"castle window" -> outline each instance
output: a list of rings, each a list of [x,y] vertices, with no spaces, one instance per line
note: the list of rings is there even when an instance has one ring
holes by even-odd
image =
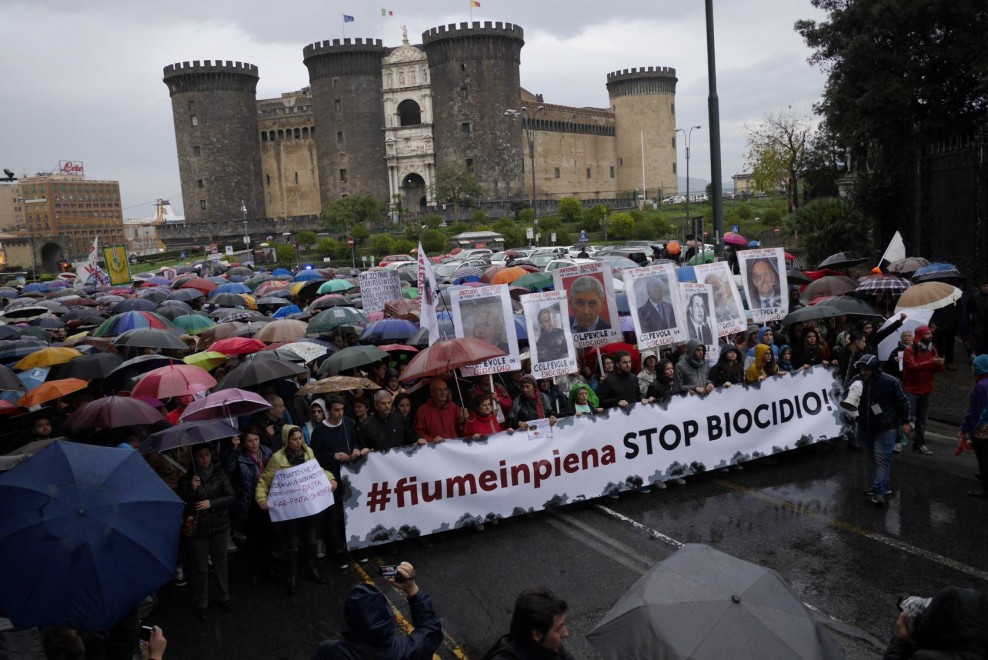
[[[284,139],[285,135],[284,134],[284,130],[280,128],[277,132],[277,136],[279,141]]]
[[[206,208],[206,200],[199,200],[199,205],[201,210],[205,210]]]
[[[555,169],[554,167],[554,178],[559,179],[560,177],[560,168],[556,167]]]
[[[610,165],[609,170],[609,174],[610,178],[615,178],[616,173],[615,172],[615,167]]]
[[[474,160],[472,159],[466,159],[465,164],[466,168],[468,172],[473,172],[474,170]]]
[[[619,166],[623,166],[623,158],[619,158]]]
[[[674,115],[675,115],[675,103],[672,103],[671,106],[671,114]]]
[[[344,146],[345,142],[344,136],[344,132],[342,131],[338,131],[336,135],[337,139],[337,145],[340,146]]]
[[[268,140],[267,132],[266,131],[262,131],[261,134],[261,141],[263,142],[267,142]]]
[[[270,188],[271,182],[270,174],[266,174],[266,183]]]
[[[302,135],[303,139],[308,139],[309,137],[309,126],[308,128],[307,126],[302,128]]]
[[[189,101],[188,104],[188,109],[190,114],[194,114],[195,112],[195,102],[193,101]]]
[[[198,179],[197,182],[197,187],[200,189],[204,188],[204,180],[202,179]]]
[[[413,100],[407,99],[399,103],[396,110],[399,117],[399,126],[411,126],[421,124],[421,111],[420,106]]]
[[[196,157],[200,157],[201,155],[201,148],[198,146],[193,146],[193,156]]]
[[[347,183],[348,181],[348,176],[347,169],[340,169],[339,172],[340,178],[340,182],[343,183]]]
[[[334,102],[334,107],[336,112],[340,112],[342,108],[341,101],[340,99],[335,99]]]
[[[591,168],[589,167],[587,168],[586,169],[586,177],[587,179],[591,179],[592,177]]]
[[[301,137],[301,129],[299,128],[295,128],[293,132],[293,136],[295,140],[299,140]]]
[[[677,165],[674,161],[674,163],[672,163],[672,170],[673,174],[676,174],[677,172]]]
[[[294,175],[294,180],[295,184],[297,184],[299,183],[298,172],[295,172]]]
[[[470,122],[463,122],[461,125],[461,132],[465,134],[468,134],[472,132],[472,127]]]
[[[677,137],[673,136],[671,143],[672,148],[675,149],[676,147],[676,138]]]
[[[191,124],[193,127],[198,126],[198,120],[197,115],[192,115],[191,118]]]

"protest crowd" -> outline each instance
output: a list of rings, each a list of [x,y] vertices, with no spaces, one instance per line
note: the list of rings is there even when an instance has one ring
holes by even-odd
[[[606,416],[611,410],[648,406],[659,417],[674,400],[710,397],[731,388],[751,388],[813,370],[827,370],[845,394],[840,402],[844,441],[872,466],[863,506],[883,507],[893,490],[892,455],[974,450],[982,482],[967,495],[988,498],[988,277],[970,283],[954,269],[904,255],[870,270],[862,259],[846,254],[803,272],[783,249],[751,247],[738,235],[724,261],[687,263],[688,251],[673,240],[647,262],[623,270],[587,257],[547,275],[519,252],[488,268],[463,267],[437,282],[432,261],[420,254],[417,271],[328,269],[275,270],[209,262],[135,276],[131,284],[73,283],[72,278],[1,289],[0,412],[9,419],[0,435],[0,466],[10,478],[25,471],[57,441],[131,451],[180,502],[170,534],[179,540],[168,580],[187,591],[189,616],[202,620],[234,610],[228,554],[241,552],[249,586],[274,579],[288,595],[326,583],[325,571],[346,571],[369,560],[367,549],[353,547],[347,528],[364,509],[342,506],[349,496],[347,467],[378,459],[376,455],[463,438],[534,436],[569,418]],[[359,585],[346,596],[344,638],[319,645],[314,658],[430,657],[442,639],[439,614],[414,579],[414,567],[403,562],[389,581],[407,596],[416,631],[397,638],[391,609],[374,585]],[[520,594],[509,632],[488,651],[487,658],[566,658],[566,603],[543,588]],[[936,373],[968,366],[953,361],[958,338],[974,361],[970,406],[955,446],[936,445],[925,433]],[[104,645],[106,657],[132,657],[147,601],[107,629],[77,633],[64,623],[42,626],[47,657],[78,657],[83,643]],[[941,608],[984,607],[984,597],[965,591],[921,599],[914,616]],[[887,657],[904,657],[923,640],[903,621]],[[637,484],[642,493],[689,486],[692,473]],[[145,658],[162,659],[166,646],[162,630],[153,627],[142,647]],[[497,517],[468,525],[493,535]],[[730,460],[715,469],[740,472],[743,462]],[[291,497],[294,483],[319,497]],[[411,540],[430,546],[428,531]],[[0,611],[18,624],[15,611]]]

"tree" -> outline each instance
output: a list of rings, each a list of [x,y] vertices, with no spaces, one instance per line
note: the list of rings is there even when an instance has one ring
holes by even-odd
[[[787,232],[797,237],[810,262],[817,263],[831,254],[845,250],[851,240],[857,252],[867,253],[872,239],[862,228],[867,226],[866,218],[848,202],[838,198],[818,198],[809,202],[790,216],[787,225]]]
[[[489,217],[487,213],[482,210],[476,209],[472,215],[472,221],[474,225],[486,225],[489,221]]]
[[[823,122],[813,137],[808,148],[802,177],[803,183],[803,202],[819,197],[835,197],[839,194],[837,180],[846,174],[845,151],[839,144],[836,137],[830,129],[827,122]]]
[[[344,241],[340,241],[330,238],[325,238],[320,240],[316,248],[317,254],[321,257],[329,257],[334,260],[341,259],[349,259],[351,255],[349,246]]]
[[[566,197],[559,200],[558,211],[558,215],[561,221],[565,223],[576,223],[580,221],[583,214],[583,207],[581,201],[575,197]]]
[[[327,229],[338,234],[352,234],[355,227],[362,227],[378,225],[383,217],[383,206],[379,200],[369,195],[354,194],[327,204],[322,210],[321,217]]]
[[[596,232],[601,229],[602,223],[607,216],[608,212],[608,208],[602,204],[597,204],[584,212],[583,217],[583,225],[582,229],[586,229],[589,232]]]
[[[298,233],[296,237],[297,242],[302,251],[307,251],[317,242],[318,238],[316,232],[308,230],[303,230]]]
[[[756,189],[768,192],[778,189],[780,184],[785,186],[790,212],[798,208],[798,181],[805,164],[807,145],[812,132],[811,121],[790,106],[774,114],[770,113],[756,126],[745,126],[747,145],[746,160],[751,172]]]
[[[276,254],[278,262],[283,265],[289,266],[296,262],[297,256],[296,247],[292,244],[278,244],[276,247]]]
[[[794,27],[814,52],[809,61],[828,72],[823,101],[816,108],[832,130],[837,142],[848,150],[847,170],[856,177],[855,200],[861,209],[879,220],[880,238],[885,239],[896,229],[903,217],[913,217],[916,160],[926,144],[954,137],[968,138],[983,125],[988,102],[988,59],[984,55],[984,35],[988,33],[988,11],[983,0],[909,0],[871,0],[862,3],[843,0],[811,0],[813,6],[827,13],[825,21],[801,20]]]
[[[384,256],[395,253],[395,240],[389,234],[374,234],[370,240],[370,245],[375,255],[380,255]]]
[[[420,235],[420,241],[426,253],[437,254],[443,254],[449,251],[447,236],[441,230],[435,229],[423,229]]]
[[[459,221],[459,211],[461,207],[466,208],[474,206],[474,201],[483,194],[483,190],[470,170],[465,167],[447,167],[438,171],[436,183],[433,190],[434,196],[440,202],[453,205],[455,223]]]
[[[607,232],[611,238],[618,240],[622,240],[630,238],[634,232],[635,220],[633,216],[627,212],[620,212],[611,215],[607,223]]]
[[[370,236],[370,232],[365,225],[356,225],[350,229],[350,236],[352,236],[357,245],[361,245],[365,243]]]

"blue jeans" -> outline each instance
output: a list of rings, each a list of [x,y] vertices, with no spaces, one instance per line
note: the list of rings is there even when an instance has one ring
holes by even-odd
[[[925,432],[929,415],[930,408],[931,394],[915,394],[906,392],[906,395],[910,405],[914,417],[913,426],[913,449],[917,451],[917,448],[926,444],[925,439]]]
[[[871,471],[872,493],[882,496],[891,489],[890,480],[891,456],[898,432],[897,428],[875,433],[870,433],[859,429],[857,435],[858,442],[868,453],[871,460]]]

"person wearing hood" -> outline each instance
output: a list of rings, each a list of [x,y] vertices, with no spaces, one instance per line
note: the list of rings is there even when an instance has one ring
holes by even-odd
[[[746,381],[752,383],[764,380],[779,373],[779,367],[777,363],[773,352],[769,346],[760,343],[755,349],[755,354],[753,364],[746,369],[745,374]]]
[[[673,395],[679,393],[675,380],[676,366],[672,360],[668,359],[664,359],[658,365],[655,379],[650,383],[646,393],[645,403],[663,403],[669,401]]]
[[[757,333],[757,343],[750,347],[746,353],[744,366],[746,370],[753,364],[755,356],[755,351],[758,346],[763,345],[769,346],[772,350],[773,354],[777,361],[778,355],[778,348],[775,344],[775,333],[773,329],[767,325],[760,328]]]
[[[914,422],[914,431],[912,447],[914,452],[930,455],[934,453],[927,447],[925,433],[934,386],[935,375],[945,369],[945,361],[938,353],[933,344],[932,332],[928,326],[922,325],[914,329],[914,342],[903,350],[903,358],[902,383],[912,409]]]
[[[306,444],[311,446],[315,431],[323,424],[327,417],[327,413],[325,400],[321,398],[315,398],[309,406],[310,418],[302,427],[304,440]]]
[[[969,395],[969,403],[966,415],[961,425],[958,435],[958,451],[969,445],[973,448],[978,463],[981,488],[967,492],[969,496],[988,499],[988,427],[984,426],[988,421],[988,354],[981,354],[972,359],[972,368],[976,382]]]
[[[571,408],[567,397],[551,377],[550,378],[538,379],[538,387],[540,392],[546,395],[549,399],[550,404],[549,409],[551,413],[558,417],[570,416],[574,413]]]
[[[714,389],[714,385],[709,376],[709,366],[706,360],[706,347],[697,340],[689,340],[686,345],[686,351],[684,355],[677,363],[675,369],[675,386],[677,391],[686,394],[694,395],[698,394],[702,395],[710,392]]]
[[[872,354],[865,354],[856,364],[859,374],[855,379],[863,384],[858,404],[857,429],[857,441],[869,454],[871,462],[871,488],[866,493],[873,504],[880,507],[885,504],[885,496],[891,493],[890,471],[892,453],[899,427],[906,433],[910,431],[912,414],[908,399],[899,380],[881,371],[879,358]]]
[[[509,418],[510,424],[520,430],[527,430],[527,422],[532,420],[548,418],[553,426],[556,422],[556,417],[552,413],[551,403],[549,397],[539,390],[536,378],[530,374],[526,374],[521,380],[521,393],[515,400]]]
[[[390,393],[392,397],[396,397],[400,394],[405,392],[399,381],[400,374],[397,369],[392,368],[388,368],[385,377],[385,383],[383,389]]]
[[[732,345],[722,349],[719,356],[718,361],[710,370],[709,375],[711,381],[715,387],[729,387],[734,384],[744,382],[744,373],[743,364],[740,351]]]
[[[319,514],[274,523],[275,530],[282,542],[288,570],[287,588],[289,594],[296,594],[300,547],[304,541],[307,550],[306,555],[309,577],[313,581],[322,585],[325,581],[316,567],[319,524]],[[255,498],[262,510],[268,511],[268,495],[274,478],[278,471],[298,466],[316,458],[311,447],[305,444],[301,428],[287,423],[282,429],[282,448],[272,454],[258,482],[255,492]],[[335,477],[329,470],[323,470],[334,492],[337,485]]]
[[[988,598],[976,589],[957,587],[945,587],[929,598],[910,596],[902,598],[899,603],[900,613],[895,624],[895,632],[886,649],[883,660],[905,660],[911,658],[935,660],[962,660],[988,657]]]
[[[415,570],[409,562],[403,562],[396,567],[396,575],[388,581],[407,596],[413,630],[409,634],[396,637],[396,620],[390,603],[375,585],[360,583],[351,589],[344,603],[344,621],[341,631],[341,639],[330,639],[320,643],[311,660],[362,660],[366,658],[381,660],[431,660],[443,639],[441,622],[429,596],[420,590],[415,580]]]
[[[788,374],[794,372],[796,368],[793,363],[793,352],[791,347],[787,344],[784,344],[779,347],[778,364],[780,374]]]
[[[658,357],[654,351],[649,350],[642,353],[641,356],[642,370],[638,375],[640,395],[645,398],[649,386],[657,375]]]

